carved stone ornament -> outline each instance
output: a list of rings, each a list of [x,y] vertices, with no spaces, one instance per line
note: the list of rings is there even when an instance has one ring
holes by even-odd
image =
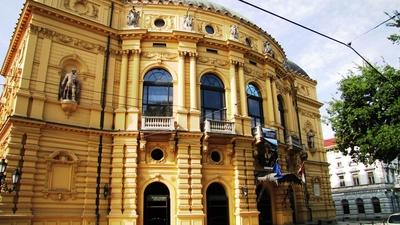
[[[71,72],[67,72],[61,82],[59,90],[59,97],[63,111],[65,112],[67,116],[69,116],[74,112],[77,110],[78,102],[79,104],[80,90],[80,83],[77,77],[77,73],[76,69],[72,69]]]
[[[267,41],[265,42],[264,43],[263,54],[266,54],[272,56],[273,54],[273,52],[269,42]]]

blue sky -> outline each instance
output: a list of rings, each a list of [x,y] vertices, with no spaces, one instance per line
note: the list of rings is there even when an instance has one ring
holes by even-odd
[[[383,12],[392,12],[396,9],[400,11],[400,0],[355,0],[349,1],[341,0],[248,0],[248,1],[261,7],[333,37],[346,43],[352,41],[352,46],[371,62],[383,63],[385,61],[399,69],[400,63],[400,45],[394,45],[385,38],[395,32],[399,33],[398,29],[382,26],[364,35],[358,36],[388,18]],[[284,49],[288,58],[298,64],[314,79],[318,81],[318,100],[325,104],[337,95],[337,82],[350,70],[354,69],[358,65],[362,64],[362,60],[348,48],[302,29],[296,26],[250,7],[236,0],[209,0],[234,11],[261,27],[275,38]],[[6,53],[13,30],[24,0],[0,0],[1,5],[0,34],[0,61],[2,62]],[[329,127],[323,124],[324,139],[333,137],[333,133]],[[322,116],[326,116],[326,105],[321,110]],[[0,84],[4,84],[4,79],[0,77]]]

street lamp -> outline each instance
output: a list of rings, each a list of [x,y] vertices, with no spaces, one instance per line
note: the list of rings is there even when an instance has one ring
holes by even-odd
[[[10,193],[16,190],[17,184],[18,184],[20,179],[21,173],[20,169],[18,168],[15,169],[12,175],[12,185],[13,185],[10,189],[8,186],[6,180],[6,176],[7,176],[6,172],[7,164],[6,159],[2,159],[0,162],[0,193]]]

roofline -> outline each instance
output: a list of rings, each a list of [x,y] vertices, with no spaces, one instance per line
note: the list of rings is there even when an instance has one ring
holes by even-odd
[[[11,54],[15,54],[16,48],[17,48],[16,43],[20,43],[15,41],[19,38],[21,38],[22,34],[25,30],[23,27],[26,23],[28,19],[30,16],[30,10],[28,6],[29,4],[27,3],[31,0],[26,0],[28,1],[25,1],[20,13],[17,24],[14,29],[13,34],[10,40],[8,49],[3,60],[3,63],[1,68],[0,73],[1,76],[5,76],[5,74],[10,65],[9,59]]]

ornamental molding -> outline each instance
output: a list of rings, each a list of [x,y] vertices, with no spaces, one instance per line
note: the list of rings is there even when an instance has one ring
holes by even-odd
[[[67,11],[92,19],[98,20],[99,18],[99,11],[100,5],[94,3],[94,2],[86,0],[64,0],[63,6]]]
[[[244,65],[244,70],[245,74],[248,74],[246,75],[250,76],[260,79],[264,80],[263,79],[265,78],[263,73],[262,70],[254,68],[253,70],[250,66]]]
[[[229,61],[221,59],[210,57],[203,56],[199,56],[197,59],[197,61],[199,64],[203,64],[207,65],[220,67],[227,68],[229,64]]]
[[[144,51],[146,52],[142,52],[142,56],[143,60],[149,59],[148,60],[165,61],[176,61],[178,57],[178,55],[177,53],[163,52],[158,52]]]
[[[144,17],[144,28],[148,29],[152,31],[169,31],[175,29],[176,29],[176,20],[177,20],[176,16],[165,15],[153,14],[145,14]],[[155,24],[155,20],[158,20],[156,19],[161,19],[165,22],[164,26],[158,27]]]
[[[82,50],[91,52],[96,54],[105,52],[105,46],[104,46],[86,41],[64,34],[54,31],[50,29],[32,24],[31,23],[30,28],[31,32],[36,33],[39,37],[51,39],[53,42],[57,43],[71,47],[80,49]]]

